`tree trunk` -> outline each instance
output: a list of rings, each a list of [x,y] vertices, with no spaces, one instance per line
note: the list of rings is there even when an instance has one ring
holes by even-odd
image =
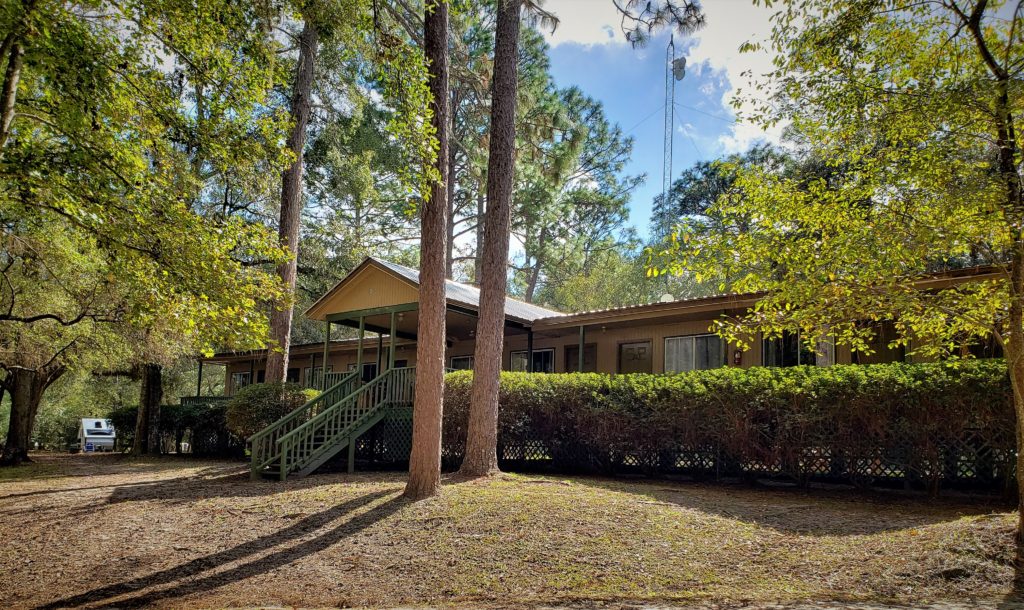
[[[483,247],[485,234],[484,220],[486,216],[486,200],[483,190],[477,192],[477,217],[476,240],[476,246],[474,260],[474,269],[473,282],[476,286],[480,286],[480,281],[482,270]]]
[[[163,398],[162,377],[162,368],[159,364],[147,363],[141,367],[140,403],[137,417],[135,435],[132,454],[137,456],[146,454],[159,455],[161,449],[159,423],[160,417],[160,406]]]
[[[288,249],[290,258],[278,267],[278,274],[285,288],[288,301],[281,308],[276,307],[271,311],[270,328],[272,346],[268,353],[265,380],[269,382],[286,382],[290,345],[290,336],[294,307],[292,302],[295,292],[302,206],[303,158],[311,109],[311,100],[315,63],[318,51],[319,33],[316,24],[307,18],[299,38],[299,55],[291,102],[291,113],[294,123],[287,145],[295,157],[293,163],[283,172],[279,234],[280,244]]]
[[[533,303],[539,279],[541,267],[541,262],[540,253],[544,251],[546,244],[547,229],[545,227],[541,232],[538,241],[538,245],[537,249],[538,255],[534,257],[535,262],[531,269],[528,284],[525,292],[524,299],[527,303]]]
[[[528,303],[533,303],[535,296],[537,286],[539,282],[540,268],[540,261],[537,261],[531,269],[530,276],[523,300]]]
[[[24,49],[20,42],[14,40],[10,47],[9,56],[2,87],[0,91],[0,148],[6,145],[15,113],[15,108],[17,96],[17,88],[19,84],[24,54]]]
[[[9,427],[3,453],[0,457],[0,465],[17,465],[25,461],[29,461],[28,452],[30,448],[32,430],[44,390],[47,385],[44,373],[33,369],[13,368],[9,373],[7,384],[11,397],[11,409]]]
[[[1008,313],[1009,339],[1005,348],[1007,363],[1012,385],[1016,419],[1016,445],[1017,449],[1016,474],[1018,497],[1018,521],[1015,558],[1019,586],[1024,568],[1024,339],[1024,259],[1024,239],[1020,238],[1020,224],[1024,215],[1024,190],[1016,161],[1020,153],[1009,95],[1010,87],[1009,78],[1005,70],[992,70],[997,79],[994,104],[995,109],[996,143],[999,149],[998,158],[998,170],[1005,183],[1006,194],[1005,209],[1007,216],[1011,219],[1011,232],[1018,236],[1012,247],[1010,269],[1010,304]],[[978,40],[979,48],[983,49],[978,23],[972,21],[969,25]]]
[[[455,197],[456,173],[454,169],[455,165],[455,147],[449,143],[447,170],[446,198],[447,204],[446,235],[446,255],[445,266],[447,279],[454,279],[455,231]],[[451,98],[450,112],[454,113],[456,100],[453,94]]]
[[[517,93],[518,50],[521,0],[499,0],[496,27],[487,186],[487,211],[484,221],[486,238],[484,246],[480,284],[480,301],[466,450],[460,473],[466,476],[483,476],[497,471],[497,439],[498,399],[504,332],[504,306],[506,297],[510,212],[514,175],[515,132]]]
[[[441,439],[443,406],[446,317],[445,279],[448,171],[450,122],[448,89],[449,85],[448,31],[449,23],[447,2],[441,1],[426,7],[424,25],[424,47],[430,70],[429,83],[433,105],[433,122],[439,145],[437,155],[438,178],[431,186],[430,196],[421,206],[421,248],[418,328],[417,333],[417,363],[413,420],[413,435],[409,476],[405,495],[414,500],[436,495],[440,487]]]

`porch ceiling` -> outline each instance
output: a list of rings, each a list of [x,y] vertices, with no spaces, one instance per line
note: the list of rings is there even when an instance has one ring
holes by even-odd
[[[456,310],[449,308],[446,315],[446,337],[451,341],[461,341],[472,340],[475,335],[477,320],[476,316],[468,312]],[[418,323],[418,309],[408,309],[395,313],[396,321],[396,335],[401,339],[415,340]],[[370,315],[364,315],[364,328],[370,332],[379,332],[386,335],[390,332],[391,312],[377,312]],[[359,328],[359,311],[329,316],[333,323],[352,328]],[[525,331],[510,328],[509,333]]]

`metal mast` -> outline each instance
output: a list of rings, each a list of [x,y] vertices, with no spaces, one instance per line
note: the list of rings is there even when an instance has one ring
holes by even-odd
[[[665,80],[664,140],[663,163],[663,202],[667,202],[668,192],[670,188],[672,173],[673,128],[674,120],[674,80],[672,74],[672,63],[675,58],[674,35],[670,40],[666,51]]]
[[[674,35],[671,39],[666,50],[666,69],[665,79],[666,85],[664,123],[663,184],[663,202],[667,202],[672,179],[672,165],[674,133],[674,106],[675,82],[684,79],[686,62],[685,58],[675,58]]]

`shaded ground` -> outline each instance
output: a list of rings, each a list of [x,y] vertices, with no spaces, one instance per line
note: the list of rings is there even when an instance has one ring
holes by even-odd
[[[975,503],[933,502],[897,496],[860,496],[651,482],[507,475],[495,480],[446,484],[442,497],[413,505],[400,498],[404,476],[392,473],[332,474],[285,482],[249,481],[244,464],[180,460],[134,461],[118,456],[38,456],[36,465],[0,472],[0,607],[141,607],[305,606],[318,607],[428,605],[606,607],[664,606],[725,607],[827,600],[907,603],[956,602],[941,608],[1003,607],[1014,575],[1010,564],[1015,513]]]

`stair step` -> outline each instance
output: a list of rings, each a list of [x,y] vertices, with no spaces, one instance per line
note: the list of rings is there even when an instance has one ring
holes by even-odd
[[[349,439],[356,440],[385,415],[381,408],[387,405],[393,390],[388,388],[398,388],[405,395],[411,396],[413,376],[407,372],[387,371],[365,385],[376,384],[366,389],[356,389],[351,395],[357,397],[352,400],[343,400],[339,397],[331,398],[336,402],[328,407],[311,402],[307,404],[318,414],[337,409],[337,416],[327,425],[320,424],[320,429],[307,431],[310,436],[298,436],[293,444],[289,446],[288,468],[286,472],[281,471],[279,456],[271,460],[272,456],[264,456],[261,463],[270,464],[269,468],[260,472],[262,477],[279,479],[285,476],[304,476],[313,471],[349,444]],[[394,380],[403,382],[406,386],[385,385],[385,375],[390,375]]]

